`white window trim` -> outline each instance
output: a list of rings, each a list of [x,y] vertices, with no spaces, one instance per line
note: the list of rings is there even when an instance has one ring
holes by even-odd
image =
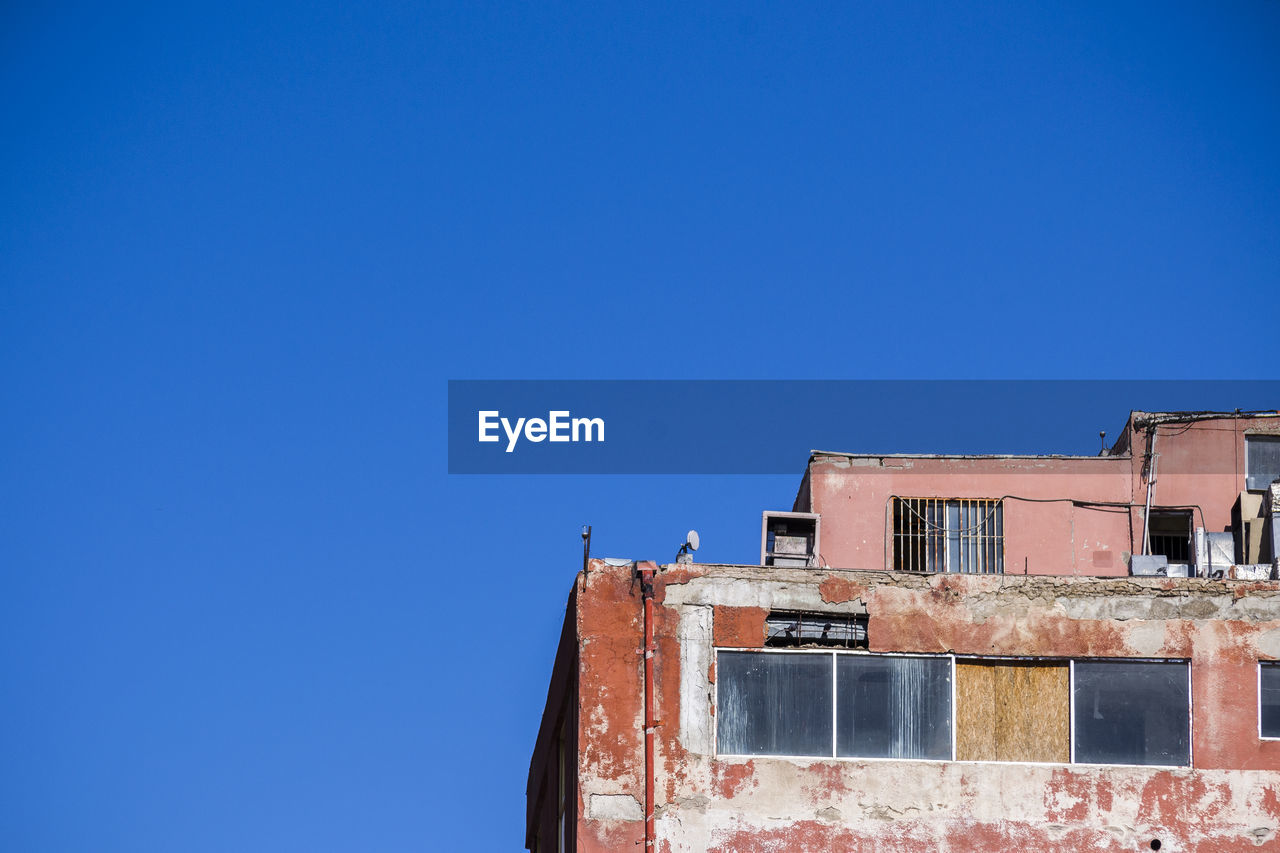
[[[1068,734],[1069,744],[1069,761],[1071,765],[1076,765],[1076,706],[1075,697],[1076,693],[1075,686],[1075,663],[1074,659],[1068,659],[1069,688],[1069,730]]]

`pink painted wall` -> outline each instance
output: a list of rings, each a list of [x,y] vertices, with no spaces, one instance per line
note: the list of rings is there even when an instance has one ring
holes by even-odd
[[[1203,511],[1203,524],[1209,531],[1223,531],[1230,527],[1232,509],[1245,485],[1245,436],[1253,433],[1280,434],[1280,424],[1275,417],[1204,421],[1192,424],[1166,424],[1157,427],[1156,451],[1158,458],[1152,506],[1198,505]],[[1131,465],[1135,504],[1145,502],[1146,483],[1142,473],[1147,444],[1146,431],[1133,433]],[[1140,540],[1142,533],[1142,513],[1135,513],[1135,541]],[[1200,512],[1195,512],[1194,522],[1197,527],[1202,524]]]
[[[1129,553],[1142,553],[1143,521],[1146,494],[1145,461],[1148,445],[1147,431],[1135,429],[1132,418],[1125,428],[1129,454],[1104,457],[994,457],[814,456],[795,505],[822,514],[821,557],[834,568],[883,569],[890,564],[885,535],[891,534],[890,497],[1004,498],[1005,573],[1064,575],[1126,575]],[[1214,532],[1230,529],[1232,509],[1245,485],[1245,435],[1252,433],[1280,434],[1280,418],[1242,418],[1156,426],[1158,462],[1152,507],[1199,506],[1192,523]],[[1083,507],[1065,503],[1036,503],[1013,498],[1064,499],[1126,504],[1130,507]]]
[[[833,568],[886,569],[886,532],[892,523],[887,514],[890,497],[987,498],[1014,496],[1043,500],[1060,498],[1127,503],[1130,498],[1130,467],[1123,457],[1085,458],[867,458],[819,457],[810,462],[810,500],[814,511],[822,514],[822,556]],[[1040,503],[1006,500],[1004,505],[1005,573],[1072,575],[1127,574],[1126,556],[1129,549],[1129,516],[1122,511],[1076,507],[1068,503]]]

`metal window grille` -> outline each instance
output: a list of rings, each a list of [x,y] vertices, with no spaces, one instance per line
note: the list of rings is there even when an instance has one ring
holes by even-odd
[[[1188,537],[1169,534],[1151,534],[1151,553],[1157,555],[1163,555],[1171,562],[1185,563],[1190,561],[1190,551]]]
[[[893,498],[893,520],[894,570],[924,572],[1002,573],[1004,569],[1003,506],[1000,499]]]
[[[1172,563],[1187,563],[1191,561],[1191,551],[1190,547],[1192,518],[1189,512],[1152,512],[1149,525],[1150,553],[1156,555],[1163,555]]]
[[[849,648],[867,648],[867,617],[853,614],[831,614],[784,612],[775,611],[769,614],[766,621],[767,630],[766,646],[831,646]]]

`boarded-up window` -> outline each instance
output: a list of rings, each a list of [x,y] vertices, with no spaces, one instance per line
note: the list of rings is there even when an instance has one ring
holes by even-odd
[[[1067,763],[1070,759],[1070,725],[1069,668],[1067,662],[1003,661],[996,662],[956,661],[957,699],[957,758],[961,760],[1051,762]]]

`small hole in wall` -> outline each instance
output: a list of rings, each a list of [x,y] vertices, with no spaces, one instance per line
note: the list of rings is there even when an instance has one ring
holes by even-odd
[[[1151,850],[1159,851],[1163,845],[1159,839],[1152,839],[1149,846]]]

